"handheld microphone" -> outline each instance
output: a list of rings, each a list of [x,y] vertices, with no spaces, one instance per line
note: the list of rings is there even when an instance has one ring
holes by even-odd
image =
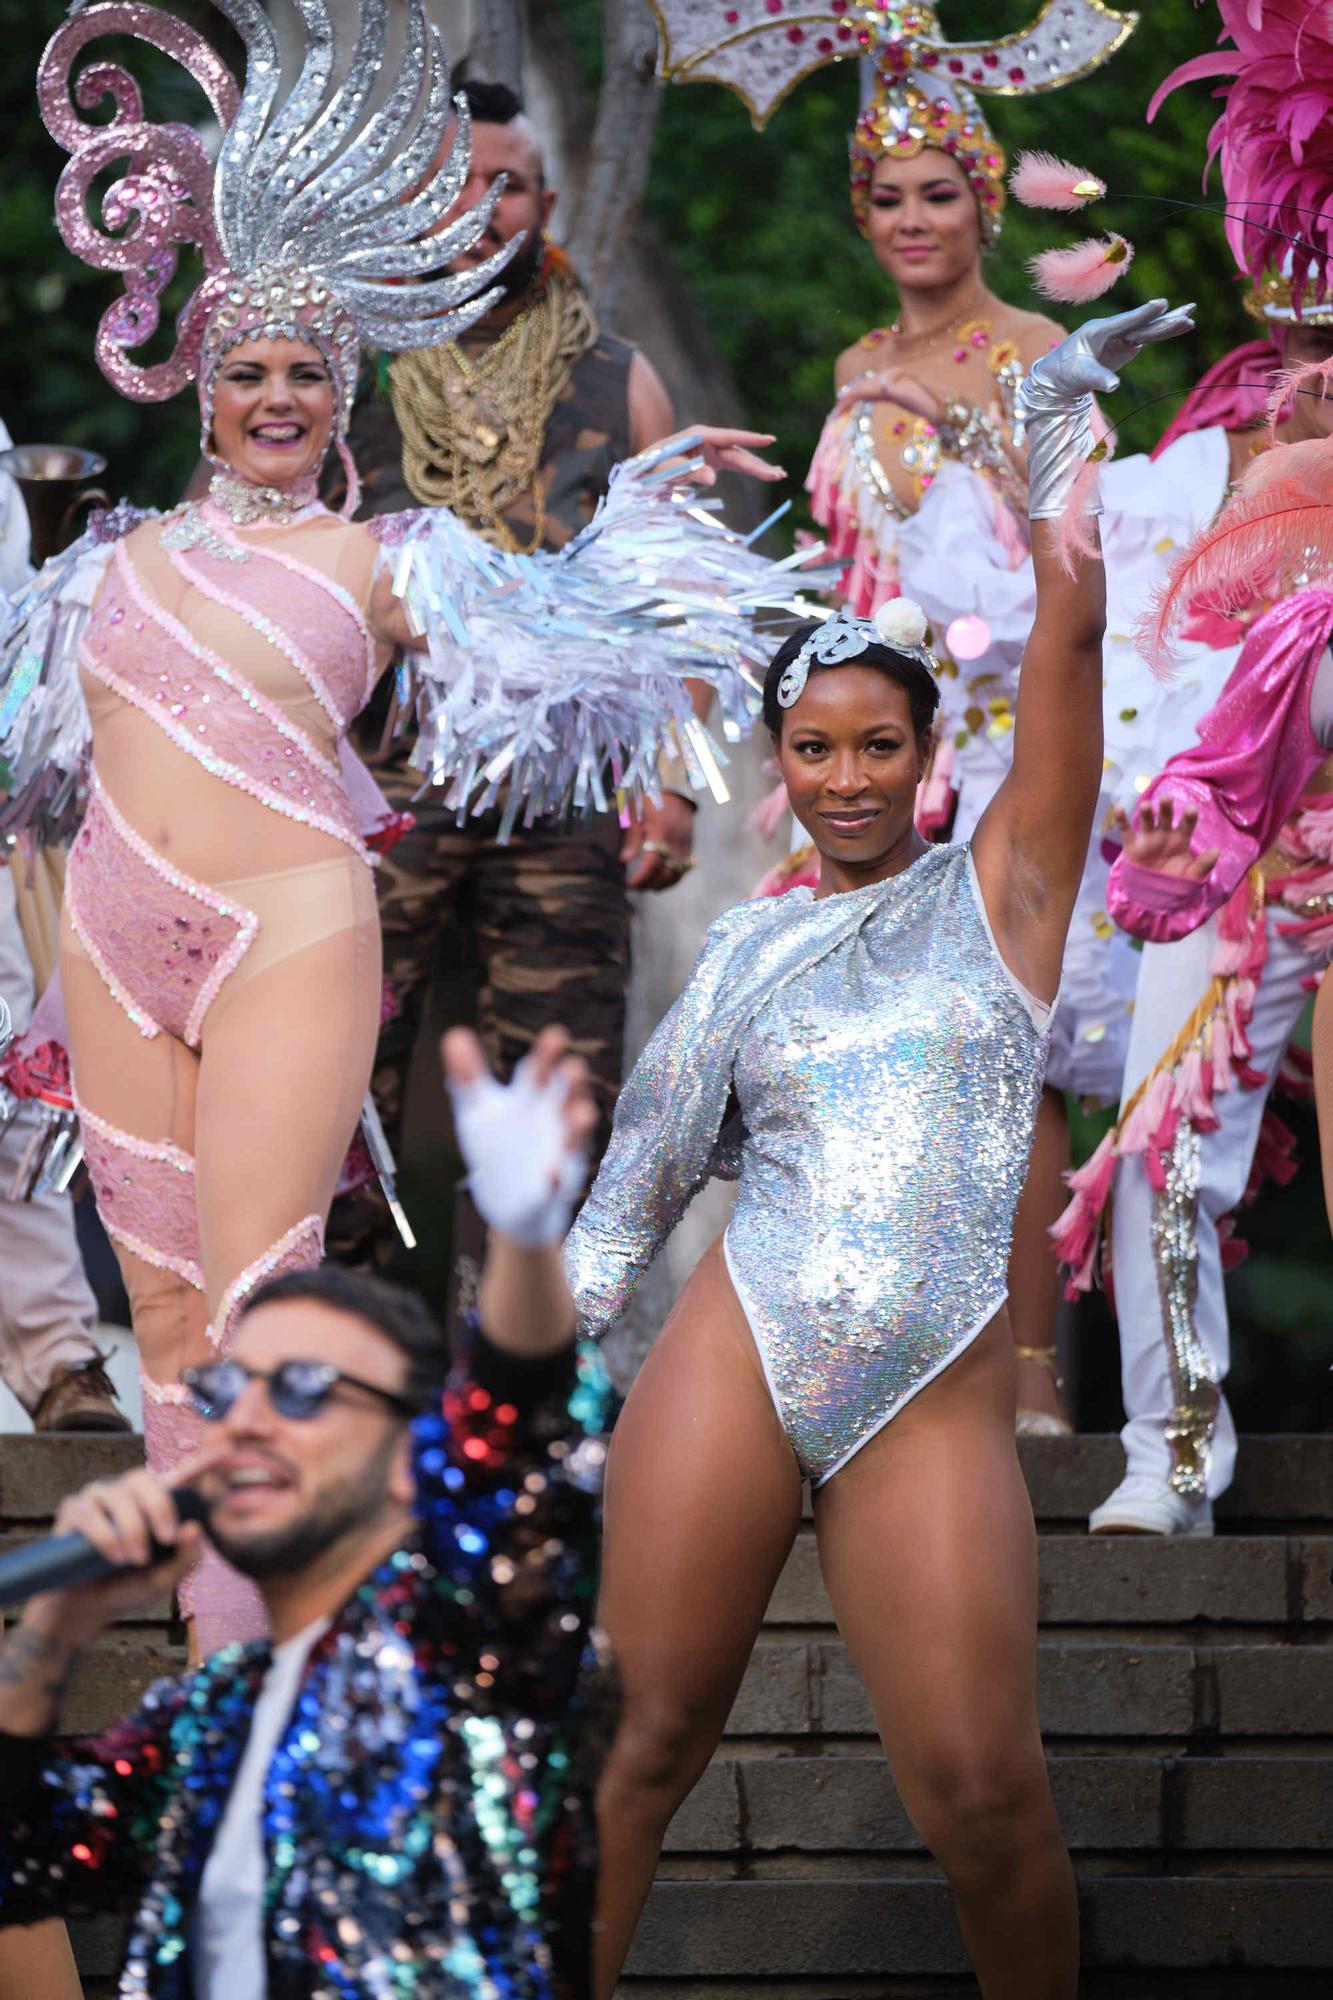
[[[131,1567],[109,1560],[85,1535],[75,1532],[41,1539],[0,1558],[0,1608],[18,1604],[39,1593],[69,1588]],[[207,1523],[208,1505],[196,1490],[186,1487],[174,1491],[173,1497],[180,1522]],[[166,1559],[171,1550],[154,1543],[149,1567]]]

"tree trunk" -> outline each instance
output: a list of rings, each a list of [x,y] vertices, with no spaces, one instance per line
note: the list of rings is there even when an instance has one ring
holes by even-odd
[[[605,306],[613,306],[624,268],[621,254],[647,180],[662,86],[656,74],[657,29],[645,0],[603,0],[603,85],[568,242],[570,251],[594,296]]]
[[[552,226],[596,300],[602,325],[640,346],[664,379],[680,421],[745,422],[744,404],[710,331],[686,291],[659,229],[640,215],[662,89],[655,76],[656,30],[646,0],[603,0],[604,39],[601,92],[596,107],[571,49],[561,9],[550,0],[527,0],[523,96],[542,143],[548,183],[560,192]],[[707,924],[745,894],[776,857],[747,825],[747,810],[773,783],[762,769],[768,745],[753,739],[735,748],[726,776],[734,798],[727,807],[701,800],[696,831],[697,868],[669,893],[636,897],[628,1034],[628,1057],[634,1057],[685,982]],[[716,1183],[699,1198],[631,1302],[630,1310],[606,1343],[608,1359],[620,1385],[627,1386],[697,1257],[727,1219],[731,1192]],[[769,495],[751,482],[729,479],[723,485],[728,519],[753,525],[768,507]],[[494,0],[473,5],[469,65],[474,74],[494,74],[482,60],[475,25]]]
[[[469,72],[475,77],[506,84],[521,93],[524,55],[524,12],[522,0],[482,0],[475,8],[468,59]]]

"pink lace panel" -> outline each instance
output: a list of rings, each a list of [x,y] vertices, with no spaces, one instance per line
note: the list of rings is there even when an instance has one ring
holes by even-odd
[[[226,1646],[268,1636],[269,1624],[264,1601],[257,1585],[226,1562],[211,1544],[206,1544],[202,1557],[181,1580],[176,1590],[181,1617],[193,1621],[195,1650],[202,1660]]]
[[[267,1635],[269,1621],[257,1586],[227,1563],[211,1545],[206,1545],[203,1555],[179,1582],[177,1593],[181,1616],[194,1622],[195,1651],[204,1659],[224,1645]],[[145,1447],[148,1466],[165,1478],[207,1441],[210,1427],[189,1404],[187,1391],[177,1385],[162,1385],[142,1375]]]
[[[100,1217],[109,1235],[121,1246],[154,1267],[171,1272],[201,1292],[204,1288],[197,1217],[194,1160],[189,1153],[167,1141],[150,1141],[117,1129],[80,1104],[78,1110],[86,1160]]]
[[[197,1047],[207,1010],[259,931],[258,919],[251,912],[171,866],[123,819],[94,773],[88,810],[73,845],[67,873],[66,901],[74,931],[107,986],[145,1037],[165,1031]]]
[[[331,834],[365,856],[335,758],[325,756],[311,738],[237,668],[193,637],[187,627],[169,613],[140,580],[122,542],[117,548],[79,651],[84,670],[153,720],[176,746],[214,775],[286,817]],[[256,564],[236,565],[236,589],[247,588]]]
[[[345,731],[368,698],[373,685],[376,662],[375,643],[360,607],[348,591],[323,572],[271,544],[263,546],[237,536],[221,510],[206,508],[208,522],[219,540],[244,552],[245,562],[237,564],[200,547],[172,558],[177,569],[204,594],[244,618],[248,624],[289,659],[316,696],[339,734]]]
[[[314,1268],[322,1262],[324,1251],[324,1226],[322,1217],[311,1213],[297,1223],[239,1274],[227,1288],[210,1331],[210,1338],[224,1353],[229,1349],[236,1325],[250,1295],[268,1279],[289,1271]]]

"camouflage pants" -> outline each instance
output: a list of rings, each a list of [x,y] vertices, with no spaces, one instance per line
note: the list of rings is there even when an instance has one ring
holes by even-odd
[[[544,1026],[560,1023],[589,1067],[599,1112],[595,1160],[605,1148],[622,1076],[629,952],[629,909],[619,851],[621,831],[613,813],[516,831],[505,846],[498,843],[499,814],[484,814],[459,827],[436,793],[412,802],[417,779],[400,764],[374,773],[393,807],[413,812],[417,825],[385,858],[377,875],[386,974],[398,1004],[380,1039],[372,1086],[389,1141],[401,1158],[408,1075],[444,939],[466,973],[464,997],[452,977],[449,1018],[474,1024],[493,1068],[506,1080]],[[397,1231],[377,1190],[338,1204],[330,1225],[330,1254],[365,1269],[400,1266]],[[470,1302],[485,1233],[465,1191],[454,1192],[448,1318]],[[436,1184],[429,1190],[433,1206],[450,1192]]]

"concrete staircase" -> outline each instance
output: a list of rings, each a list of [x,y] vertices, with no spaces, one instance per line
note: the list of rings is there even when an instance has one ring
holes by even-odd
[[[1040,1528],[1040,1698],[1057,1804],[1081,1882],[1087,2000],[1273,2000],[1333,1992],[1333,1435],[1248,1439],[1213,1542],[1087,1537],[1086,1514],[1118,1480],[1123,1460],[1115,1438],[1023,1441],[1023,1462]],[[949,2000],[974,1994],[945,1885],[906,1821],[874,1738],[868,1705],[830,1621],[808,1522],[778,1587],[720,1754],[676,1819],[623,1989],[626,2000]]]
[[[1121,1457],[1115,1439],[1025,1440],[1022,1459],[1041,1528],[1041,1698],[1056,1798],[1082,1883],[1087,2000],[1329,2000],[1333,1976],[1333,1436],[1247,1439],[1214,1542],[1086,1538],[1086,1513],[1116,1483]],[[807,1523],[778,1589],[719,1756],[676,1820],[623,1990],[629,2000],[950,2000],[973,1994],[945,1886],[906,1822],[874,1740],[867,1704],[830,1621]],[[134,1462],[138,1441],[53,1439],[0,1436],[0,1544],[41,1532],[63,1490]],[[73,1727],[97,1726],[183,1657],[164,1603],[150,1620],[117,1628],[87,1659],[71,1694]],[[89,2000],[109,1995],[119,1946],[115,1925],[83,1926],[77,1940]]]

